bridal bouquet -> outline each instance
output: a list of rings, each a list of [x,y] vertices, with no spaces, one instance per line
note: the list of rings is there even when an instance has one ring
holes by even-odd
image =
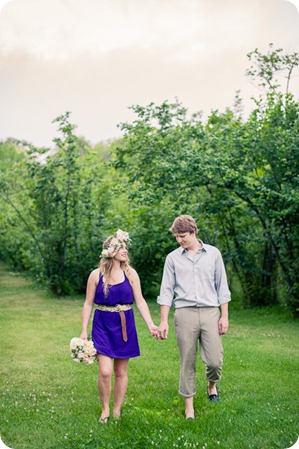
[[[72,338],[70,342],[70,346],[71,356],[75,362],[89,364],[93,364],[96,359],[96,350],[94,347],[93,341],[92,340],[88,340],[88,341],[84,343],[82,339],[74,337],[75,338]]]

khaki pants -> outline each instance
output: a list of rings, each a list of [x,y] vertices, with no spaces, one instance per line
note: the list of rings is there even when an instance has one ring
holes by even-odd
[[[218,382],[221,377],[221,373],[223,358],[223,353],[222,340],[218,330],[218,323],[220,316],[219,308],[213,307],[183,307],[175,310],[174,322],[177,340],[180,353],[180,377],[179,394],[185,397],[193,397],[196,393],[196,357],[199,344],[202,361],[206,364],[206,375],[207,379],[213,382]]]

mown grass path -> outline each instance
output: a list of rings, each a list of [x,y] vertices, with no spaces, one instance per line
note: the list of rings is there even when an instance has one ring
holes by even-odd
[[[129,386],[120,422],[111,421],[105,426],[97,424],[100,408],[97,392],[97,365],[84,366],[75,363],[70,359],[69,342],[71,338],[80,334],[81,307],[84,298],[60,299],[51,298],[47,293],[22,277],[8,271],[4,265],[0,265],[0,313],[2,338],[1,353],[1,438],[8,447],[15,449],[117,449],[148,448],[261,449],[290,448],[298,439],[299,332],[298,323],[285,314],[273,309],[255,310],[235,310],[231,307],[229,334],[224,337],[225,361],[220,389],[221,399],[219,404],[208,403],[203,366],[199,359],[197,372],[196,419],[192,421],[185,421],[183,401],[178,395],[179,360],[172,322],[169,340],[162,343],[151,338],[137,311],[135,314],[142,356],[130,361],[129,372]],[[153,300],[150,306],[155,321],[159,323],[159,308]]]

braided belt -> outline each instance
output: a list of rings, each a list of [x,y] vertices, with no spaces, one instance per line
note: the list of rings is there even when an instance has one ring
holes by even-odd
[[[100,304],[99,304],[97,308],[100,310],[111,312],[116,312],[125,311],[131,309],[131,305],[127,304],[117,304],[114,306],[108,306]]]
[[[126,343],[128,340],[126,326],[126,319],[124,311],[131,309],[131,305],[127,304],[117,304],[114,306],[98,305],[98,309],[103,311],[112,312],[119,312],[121,322],[122,334],[123,339]]]

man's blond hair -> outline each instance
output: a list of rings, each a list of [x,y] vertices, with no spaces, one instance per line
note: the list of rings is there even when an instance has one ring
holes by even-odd
[[[198,231],[198,229],[196,223],[193,217],[189,215],[181,215],[175,219],[172,225],[169,229],[169,231],[173,234],[179,234],[188,232],[193,233],[194,231],[195,235]]]

